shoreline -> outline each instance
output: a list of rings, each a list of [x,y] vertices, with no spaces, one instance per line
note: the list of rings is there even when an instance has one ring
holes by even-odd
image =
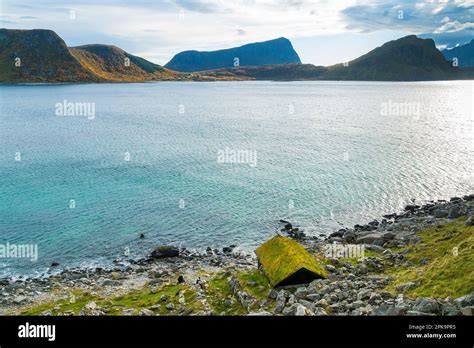
[[[257,268],[257,260],[255,255],[243,253],[235,246],[225,247],[221,250],[207,248],[205,252],[195,252],[168,246],[158,246],[150,256],[136,260],[129,259],[109,269],[98,267],[94,269],[71,269],[41,278],[29,278],[21,280],[15,280],[7,278],[0,279],[0,314],[7,315],[25,313],[29,308],[70,297],[71,292],[92,292],[96,298],[105,298],[143,289],[160,292],[163,287],[185,286],[190,288],[203,298],[207,298],[209,294],[202,288],[199,292],[200,284],[210,284],[218,276],[229,273],[230,278],[237,279],[239,274],[253,274]],[[312,254],[324,254],[324,249],[333,245],[361,245],[368,255],[359,259],[352,265],[345,261],[341,263],[337,258],[331,258],[329,263],[325,265],[331,275],[328,279],[314,282],[322,284],[331,279],[337,283],[345,284],[348,280],[359,283],[362,290],[370,291],[370,296],[366,298],[357,294],[357,301],[364,302],[357,309],[378,306],[379,313],[375,309],[368,311],[356,311],[356,315],[380,314],[380,307],[387,301],[396,301],[385,292],[376,295],[375,289],[383,289],[391,283],[390,277],[378,271],[390,267],[406,266],[407,260],[399,250],[418,243],[417,232],[471,217],[474,209],[474,193],[463,196],[419,205],[407,205],[403,212],[385,214],[381,220],[373,220],[364,225],[342,228],[326,236],[307,236],[288,221],[280,220],[282,228],[279,234],[289,237],[299,242]],[[253,290],[244,291],[241,285],[232,290],[232,295],[240,305],[247,303],[247,312],[279,314],[291,314],[297,310],[325,316],[303,297],[302,301],[291,300],[292,313],[284,312],[289,299],[296,295],[285,289],[278,291],[262,284],[268,292],[263,300],[250,295]],[[85,305],[79,314],[70,312],[65,315],[84,314],[109,315],[90,304],[89,309]],[[212,310],[203,305],[198,314],[213,314]],[[178,314],[169,305],[164,313]],[[258,283],[264,281],[257,274],[257,279],[250,282]],[[145,310],[141,315],[154,315],[150,310]],[[272,309],[264,307],[268,301],[273,303]],[[250,309],[256,302],[260,303],[258,309]],[[279,301],[281,306],[282,300],[284,304],[281,311],[277,310]],[[301,287],[297,287],[296,292],[308,291]],[[333,310],[336,314],[339,306],[334,306]],[[407,290],[413,285],[407,284]],[[302,310],[301,305],[309,310]]]

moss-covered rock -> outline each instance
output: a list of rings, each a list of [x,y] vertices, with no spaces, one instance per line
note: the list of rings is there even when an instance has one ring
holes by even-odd
[[[273,287],[287,285],[308,283],[314,279],[323,278],[327,278],[327,273],[324,268],[324,266],[319,264],[313,256],[301,245],[295,241],[282,236],[276,236],[257,248],[256,252],[261,268]]]

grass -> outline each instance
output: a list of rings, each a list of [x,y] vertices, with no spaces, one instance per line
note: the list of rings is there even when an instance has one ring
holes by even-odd
[[[272,286],[275,286],[303,267],[315,273],[321,277],[326,278],[327,274],[323,266],[319,264],[313,256],[307,252],[305,248],[294,240],[280,236],[277,235],[257,248],[256,253],[265,274],[269,280]]]
[[[250,294],[252,296],[260,300],[264,300],[268,298],[268,292],[272,289],[271,285],[268,280],[260,270],[256,269],[251,271],[245,272],[239,272],[237,275],[237,279],[238,279],[243,290]]]
[[[155,291],[146,287],[141,289],[133,290],[122,296],[107,298],[103,298],[89,293],[76,290],[71,291],[70,295],[74,295],[75,300],[72,304],[69,298],[43,304],[37,305],[22,312],[21,315],[40,315],[42,312],[50,310],[52,315],[59,315],[64,314],[69,311],[73,311],[77,316],[88,302],[94,301],[99,308],[108,308],[106,315],[122,315],[124,310],[131,309],[136,310],[134,314],[138,314],[141,309],[150,307],[159,303],[159,307],[151,310],[158,315],[169,315],[197,313],[205,309],[201,302],[196,300],[196,293],[185,284],[178,284],[176,285],[164,285]],[[185,300],[184,304],[179,304],[179,293],[182,292]],[[165,305],[171,302],[174,306],[174,310],[168,310]],[[163,294],[169,298],[166,302],[160,301]]]
[[[206,297],[209,304],[212,310],[215,314],[236,315],[241,315],[246,314],[246,310],[238,301],[233,294],[230,286],[228,277],[229,277],[227,273],[218,273],[208,282],[205,291]],[[231,304],[225,303],[230,301],[231,301]]]
[[[448,296],[457,297],[465,295],[474,291],[474,226],[464,226],[465,216],[451,223],[437,226],[417,232],[417,234],[422,240],[416,244],[405,247],[409,251],[405,256],[412,266],[406,267],[393,267],[385,271],[395,278],[386,289],[395,292],[398,285],[413,281],[417,287],[407,290],[405,294],[410,297],[429,297],[444,298]]]

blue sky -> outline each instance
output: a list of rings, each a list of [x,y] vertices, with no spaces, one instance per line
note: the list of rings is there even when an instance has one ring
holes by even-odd
[[[322,0],[318,1],[292,0],[93,0],[31,0],[0,0],[0,27],[23,29],[41,28],[54,30],[71,46],[93,43],[112,44],[157,63],[164,64],[175,54],[186,49],[209,50],[232,47],[251,42],[266,40],[284,36],[290,39],[303,62],[319,65],[329,65],[355,58],[387,41],[411,34],[434,38],[440,48],[450,47],[470,41],[474,36],[474,0],[429,0],[425,1],[359,0]]]

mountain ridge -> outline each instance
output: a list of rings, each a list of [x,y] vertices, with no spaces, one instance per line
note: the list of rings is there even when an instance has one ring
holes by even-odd
[[[413,35],[390,41],[345,64],[337,64],[327,67],[308,64],[296,63],[275,64],[260,66],[240,66],[194,72],[177,72],[129,53],[118,47],[112,45],[94,44],[70,47],[53,31],[42,29],[25,30],[9,29],[0,29],[0,82],[5,83],[48,82],[84,82],[88,83],[113,82],[176,81],[261,80],[291,81],[298,80],[356,80],[379,81],[413,81],[463,79],[474,79],[474,68],[460,68],[452,65],[436,47],[433,40],[419,38]]]
[[[455,58],[457,59],[457,64],[461,67],[474,67],[474,38],[471,41],[463,45],[458,46],[450,49],[446,49],[441,52],[445,58],[451,61]]]
[[[242,46],[212,51],[202,51],[190,50],[181,52],[176,55],[164,66],[172,70],[183,72],[194,72],[219,69],[220,68],[227,68],[236,66],[260,66],[278,64],[301,63],[299,56],[288,39],[281,37],[276,39],[242,45]]]

